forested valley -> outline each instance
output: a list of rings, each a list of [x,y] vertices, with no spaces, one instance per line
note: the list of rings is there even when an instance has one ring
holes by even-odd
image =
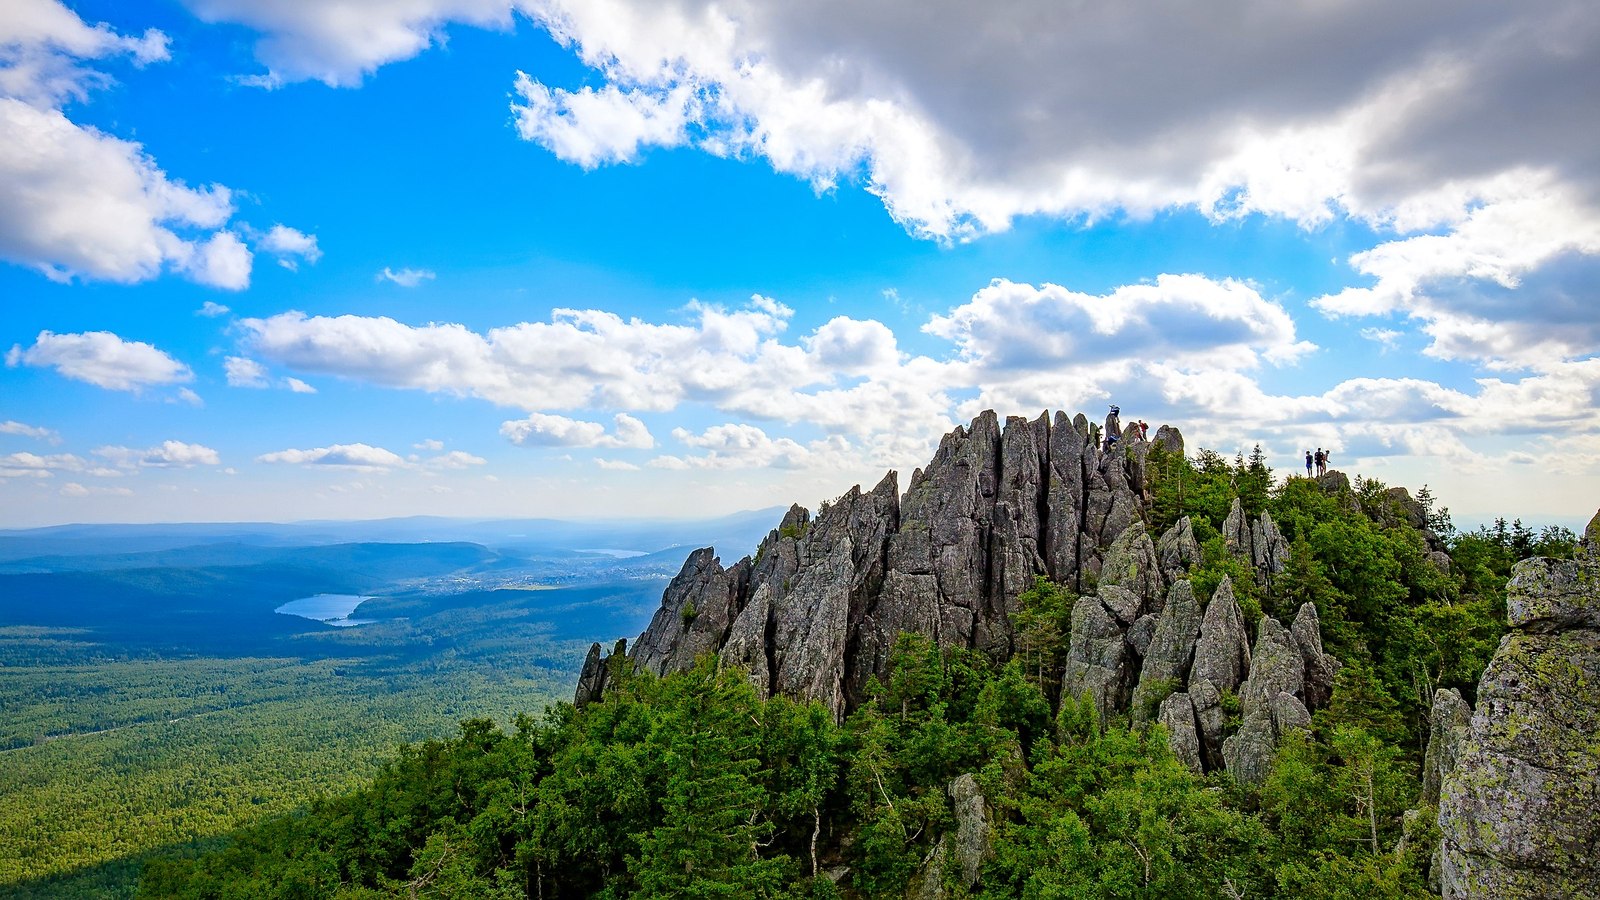
[[[1152,537],[1187,515],[1203,556],[1188,577],[1201,599],[1229,580],[1251,633],[1263,615],[1286,619],[1308,601],[1319,615],[1327,651],[1341,662],[1330,701],[1316,709],[1309,729],[1285,733],[1263,783],[1249,787],[1221,770],[1198,776],[1175,758],[1160,724],[1147,724],[1163,696],[1145,694],[1143,715],[1099,716],[1093,704],[1058,690],[1076,594],[1043,579],[1020,597],[1016,654],[1004,660],[903,635],[883,676],[841,723],[821,704],[760,697],[740,669],[706,655],[690,670],[656,678],[614,656],[605,698],[582,707],[530,704],[510,724],[494,710],[465,720],[454,738],[409,744],[387,759],[372,782],[234,832],[221,847],[193,847],[151,859],[144,867],[139,897],[940,897],[1425,897],[1438,834],[1422,783],[1432,697],[1443,686],[1471,695],[1506,629],[1505,584],[1515,561],[1528,556],[1571,557],[1578,537],[1563,527],[1533,530],[1516,521],[1460,532],[1424,488],[1413,497],[1373,480],[1274,479],[1262,457],[1165,454],[1156,448],[1147,465]],[[1225,546],[1220,529],[1236,497],[1249,515],[1269,512],[1291,547],[1284,571],[1264,585]],[[1240,728],[1239,697],[1223,695],[1227,732]],[[1448,566],[1430,557],[1424,529],[1447,548]]]
[[[511,727],[519,714],[566,697],[590,637],[637,633],[683,551],[610,553],[573,551],[570,546],[668,547],[689,538],[753,542],[757,533],[736,520],[657,526],[572,526],[557,522],[406,521],[348,525],[189,527],[90,527],[0,534],[0,897],[131,897],[150,855],[216,846],[230,831],[366,785],[400,746],[446,737],[469,717]],[[287,601],[323,592],[362,595],[356,628],[273,612]],[[486,540],[498,549],[463,540],[417,543],[439,530],[442,537]],[[409,543],[348,542],[372,534]]]

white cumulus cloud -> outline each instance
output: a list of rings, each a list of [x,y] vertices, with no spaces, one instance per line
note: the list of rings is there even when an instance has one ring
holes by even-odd
[[[227,384],[234,387],[263,388],[268,387],[268,374],[266,368],[257,361],[244,357],[230,356],[223,360]]]
[[[289,449],[263,454],[256,458],[258,462],[325,467],[345,468],[368,471],[405,468],[406,460],[389,450],[362,443],[336,444],[327,447],[308,449]]]
[[[613,429],[609,434],[602,423],[577,420],[557,415],[534,413],[526,418],[503,422],[499,432],[514,444],[521,446],[551,446],[597,448],[628,448],[647,449],[654,446],[655,441],[642,421],[626,414],[616,414]]]
[[[292,271],[297,271],[300,262],[315,264],[322,256],[316,236],[306,234],[294,228],[281,224],[275,224],[260,241],[260,247],[275,255],[280,265]]]
[[[95,332],[64,334],[42,331],[31,347],[13,346],[6,356],[7,366],[22,365],[53,368],[63,376],[113,390],[137,391],[147,386],[173,384],[192,380],[193,376],[189,368],[149,343],[127,341],[110,332]]]
[[[119,446],[102,446],[93,452],[122,468],[190,468],[197,465],[220,466],[220,457],[216,450],[200,444],[194,444],[173,440],[167,440],[156,446],[142,449]]]

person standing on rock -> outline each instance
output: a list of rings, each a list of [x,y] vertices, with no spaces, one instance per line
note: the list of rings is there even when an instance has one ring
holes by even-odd
[[[1321,456],[1319,475],[1326,475],[1328,462],[1331,456],[1331,451],[1327,450],[1323,450]]]
[[[1316,474],[1319,478],[1325,474],[1325,454],[1322,448],[1319,447],[1315,452],[1314,459],[1316,470]]]
[[[1313,474],[1313,470],[1314,460],[1312,451],[1308,450],[1305,453],[1305,461],[1306,477],[1311,478]]]

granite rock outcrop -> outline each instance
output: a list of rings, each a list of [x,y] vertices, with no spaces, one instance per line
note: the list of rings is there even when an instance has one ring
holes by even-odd
[[[1600,517],[1598,513],[1586,531],[1576,560],[1529,559],[1516,564],[1506,592],[1510,628],[1481,679],[1469,724],[1459,696],[1436,696],[1423,799],[1437,777],[1441,846],[1436,858],[1438,883],[1445,898],[1600,897],[1600,766],[1600,582]]]

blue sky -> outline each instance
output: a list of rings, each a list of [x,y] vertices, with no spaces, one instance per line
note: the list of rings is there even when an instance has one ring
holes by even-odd
[[[1260,442],[1284,475],[1307,447],[1331,447],[1335,468],[1434,492],[1465,523],[1499,515],[1579,525],[1600,499],[1600,316],[1593,299],[1600,268],[1600,27],[1579,3],[1338,6],[1224,2],[1199,20],[1143,0],[1081,10],[1050,4],[926,11],[919,5],[525,0],[15,2],[0,17],[0,527],[68,522],[352,518],[417,514],[593,517],[709,514],[826,497],[926,460],[942,433],[985,408],[1031,416],[1048,407],[1103,415],[1107,403],[1229,454]]]

